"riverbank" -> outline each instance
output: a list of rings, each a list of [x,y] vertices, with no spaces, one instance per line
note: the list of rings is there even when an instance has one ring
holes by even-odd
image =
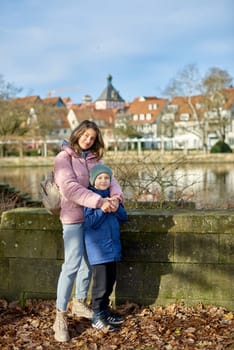
[[[148,163],[153,162],[168,163],[173,162],[179,160],[183,160],[184,163],[196,164],[201,163],[234,163],[234,153],[230,153],[226,154],[222,153],[214,154],[205,154],[198,152],[191,153],[184,155],[182,151],[172,152],[166,152],[162,154],[158,151],[143,151],[138,155],[136,151],[116,152],[108,151],[105,155],[103,159],[104,162],[108,162],[113,161],[122,163],[129,162],[134,159],[144,159],[144,163],[148,158]],[[53,166],[54,157],[8,157],[0,158],[0,167],[11,167],[18,166],[16,167],[31,166]]]

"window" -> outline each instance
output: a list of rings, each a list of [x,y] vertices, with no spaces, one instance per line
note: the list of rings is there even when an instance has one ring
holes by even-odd
[[[145,120],[145,115],[144,114],[140,114],[140,118],[138,119],[142,120]]]
[[[136,121],[138,120],[138,115],[136,114],[133,115],[133,120]]]
[[[152,104],[149,104],[148,107],[149,110],[156,110],[158,106],[157,105],[156,103]]]
[[[173,113],[166,113],[164,114],[163,114],[161,119],[163,123],[164,122],[167,122],[174,121],[175,117]]]
[[[151,120],[151,115],[152,114],[148,113],[146,115],[146,120]]]
[[[58,127],[62,125],[62,121],[59,119],[57,119],[56,122],[56,124]]]
[[[180,116],[180,120],[183,121],[188,121],[189,119],[189,114],[187,113],[182,113]]]
[[[168,110],[171,112],[176,112],[178,108],[178,106],[176,105],[168,105]]]
[[[111,98],[116,100],[117,99],[117,95],[116,91],[112,90],[111,93]]]

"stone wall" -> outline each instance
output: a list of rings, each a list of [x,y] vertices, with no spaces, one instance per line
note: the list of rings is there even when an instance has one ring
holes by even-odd
[[[122,226],[121,233],[123,248],[123,259],[118,265],[118,279],[113,299],[116,305],[127,301],[148,305],[157,304],[164,305],[178,301],[184,301],[188,306],[199,303],[223,306],[234,311],[234,267],[233,245],[234,235],[234,211],[230,210],[221,211],[171,210],[128,210],[129,221]],[[33,298],[55,299],[57,281],[63,259],[63,250],[62,229],[58,218],[49,214],[42,208],[18,208],[7,211],[2,214],[0,229],[0,297],[9,300]]]

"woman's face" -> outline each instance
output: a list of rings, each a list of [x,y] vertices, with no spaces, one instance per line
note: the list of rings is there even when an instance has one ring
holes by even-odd
[[[81,135],[78,141],[79,147],[83,150],[87,150],[92,147],[92,146],[94,143],[97,136],[97,134],[95,130],[91,128],[87,128],[85,132]]]

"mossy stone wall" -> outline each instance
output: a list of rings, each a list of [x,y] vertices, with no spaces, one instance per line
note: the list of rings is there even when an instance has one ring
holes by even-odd
[[[128,211],[129,221],[122,226],[121,231],[123,250],[123,259],[118,265],[118,279],[113,297],[113,301],[118,304],[128,301],[148,305],[158,304],[164,305],[178,301],[183,301],[188,305],[200,303],[222,306],[234,311],[234,253],[234,210],[219,211],[173,210],[138,209]],[[18,208],[2,213],[0,229],[0,298],[5,298],[9,300],[32,298],[55,299],[57,281],[63,259],[63,251],[62,228],[58,218],[49,214],[42,208]]]

